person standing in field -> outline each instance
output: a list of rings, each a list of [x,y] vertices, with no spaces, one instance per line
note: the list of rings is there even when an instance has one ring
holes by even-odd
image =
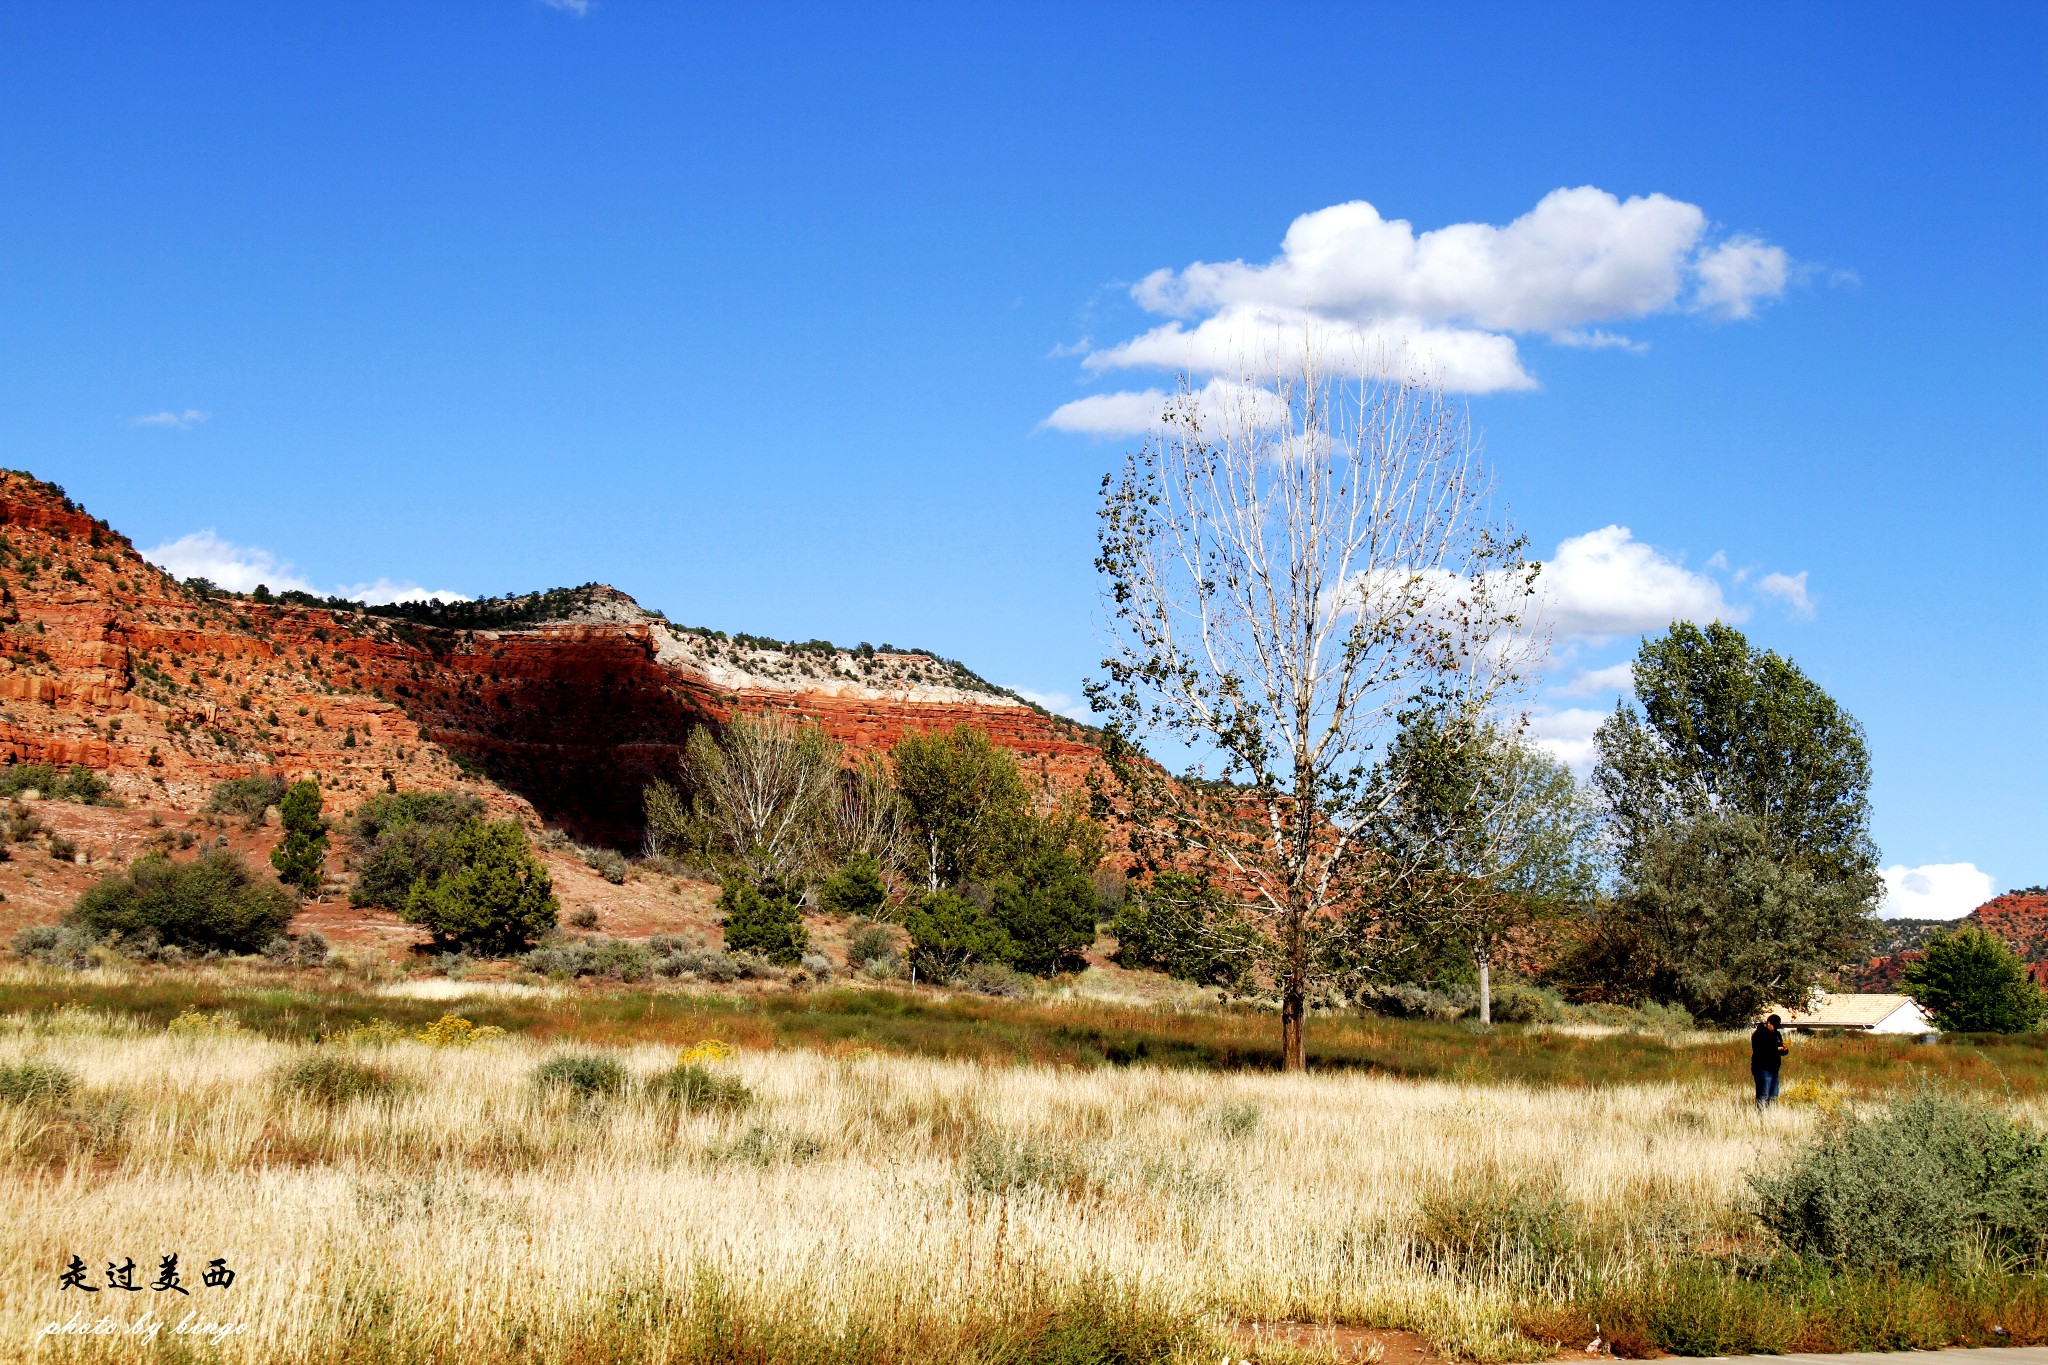
[[[1773,1105],[1779,1093],[1782,1062],[1789,1049],[1782,1028],[1781,1016],[1773,1013],[1757,1026],[1751,1036],[1752,1055],[1751,1068],[1755,1085],[1756,1104],[1759,1111]]]

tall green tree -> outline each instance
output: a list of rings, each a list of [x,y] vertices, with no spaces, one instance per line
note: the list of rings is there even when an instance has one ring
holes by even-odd
[[[1870,762],[1861,727],[1838,703],[1786,658],[1754,647],[1731,625],[1676,623],[1665,636],[1645,640],[1633,665],[1637,704],[1622,703],[1598,731],[1595,773],[1621,870],[1624,891],[1603,914],[1575,970],[1587,990],[1647,990],[1678,1001],[1700,1016],[1731,1024],[1768,1003],[1792,1003],[1870,942],[1879,928],[1871,915],[1881,889],[1869,826]]]
[[[278,800],[283,837],[269,857],[282,882],[297,889],[305,896],[319,891],[324,879],[324,862],[328,841],[327,825],[321,814],[323,802],[318,783],[309,779],[293,783]]]
[[[906,810],[911,839],[921,855],[928,891],[996,876],[1023,823],[1031,814],[1032,798],[1014,753],[994,744],[983,730],[961,724],[949,731],[907,733],[891,750],[891,767]]]
[[[1497,951],[1516,929],[1588,904],[1599,890],[1603,859],[1598,809],[1563,764],[1499,726],[1472,714],[1431,707],[1413,713],[1390,748],[1379,781],[1393,796],[1372,822],[1375,845],[1382,856],[1382,906],[1414,942],[1434,938],[1468,952],[1478,978],[1481,1022],[1491,1022],[1491,971]]]
[[[1592,778],[1605,803],[1625,868],[1675,829],[1709,812],[1754,820],[1774,857],[1802,865],[1823,880],[1864,880],[1874,876],[1878,856],[1869,834],[1870,761],[1860,724],[1790,661],[1772,651],[1754,649],[1739,630],[1718,621],[1703,627],[1679,621],[1664,636],[1644,640],[1633,665],[1636,703],[1623,702],[1595,734],[1599,758]]]
[[[1905,991],[1929,1011],[1938,1027],[1948,1031],[2010,1033],[2027,1032],[2039,1026],[2048,1003],[2023,961],[2004,941],[1976,924],[1965,924],[1930,941],[1923,957],[1909,965],[1904,976]]]

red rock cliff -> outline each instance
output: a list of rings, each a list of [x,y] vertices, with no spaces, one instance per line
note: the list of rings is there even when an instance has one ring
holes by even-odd
[[[0,759],[85,764],[107,773],[126,796],[189,809],[221,779],[265,766],[319,779],[347,805],[375,790],[476,783],[502,808],[525,808],[583,838],[629,845],[638,839],[640,791],[647,779],[673,771],[690,730],[741,711],[778,710],[815,719],[854,754],[888,746],[909,729],[976,725],[1061,786],[1079,781],[1094,757],[1081,728],[1037,710],[951,664],[920,654],[780,646],[676,628],[612,589],[597,587],[535,598],[540,618],[496,629],[197,592],[144,563],[125,537],[85,513],[53,486],[11,471],[0,475]]]

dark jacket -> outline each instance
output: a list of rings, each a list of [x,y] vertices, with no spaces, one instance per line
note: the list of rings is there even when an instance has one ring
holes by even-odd
[[[1784,1055],[1789,1050],[1782,1030],[1773,1029],[1766,1023],[1758,1025],[1751,1035],[1752,1055],[1752,1069],[1758,1071],[1780,1071]]]

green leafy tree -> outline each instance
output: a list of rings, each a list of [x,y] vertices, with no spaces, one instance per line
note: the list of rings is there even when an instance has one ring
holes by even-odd
[[[990,914],[972,900],[945,890],[930,891],[907,908],[903,922],[911,940],[911,962],[913,969],[931,980],[947,980],[972,963],[1012,964],[1017,954],[1016,944]]]
[[[1517,930],[1589,903],[1598,892],[1603,863],[1598,810],[1563,764],[1508,731],[1467,714],[1423,707],[1411,716],[1390,748],[1378,781],[1391,798],[1370,824],[1381,859],[1381,895],[1368,924],[1353,930],[1382,953],[1390,941],[1411,949],[1456,947],[1470,957],[1478,981],[1481,1022],[1491,1022],[1491,970],[1497,951]]]
[[[755,952],[780,965],[796,964],[808,948],[808,937],[799,903],[780,882],[767,878],[758,881],[741,875],[725,878],[719,901],[726,950]]]
[[[1860,953],[1879,931],[1871,913],[1881,889],[1869,830],[1869,760],[1861,728],[1833,699],[1781,655],[1755,649],[1730,625],[1676,623],[1665,636],[1644,641],[1633,667],[1637,707],[1624,702],[1598,730],[1595,784],[1602,795],[1625,886],[1565,975],[1578,977],[1581,990],[1615,995],[1628,990],[1662,991],[1702,1018],[1735,1023],[1756,1006],[1799,999],[1825,973]]]
[[[1943,1030],[1963,1032],[2021,1033],[2040,1026],[2048,1002],[2022,960],[1998,936],[1972,923],[1930,940],[1923,956],[1909,965],[1904,975],[1905,988]]]
[[[322,884],[328,839],[327,825],[321,814],[322,798],[317,782],[307,779],[291,784],[279,800],[283,837],[269,857],[281,881],[307,895],[317,892]]]
[[[824,883],[820,891],[820,900],[825,909],[835,913],[874,918],[879,917],[887,902],[888,892],[875,857],[865,853],[856,853]]]
[[[906,734],[891,750],[891,767],[907,813],[910,840],[922,855],[928,890],[1000,876],[1002,862],[1016,839],[1019,825],[1031,814],[1032,799],[1014,754],[992,743],[985,732],[962,724],[947,732]]]
[[[1860,725],[1792,662],[1771,651],[1754,649],[1734,626],[1679,622],[1665,636],[1644,640],[1633,666],[1637,707],[1624,701],[1596,733],[1599,756],[1593,783],[1601,791],[1626,872],[1648,847],[1706,813],[1746,817],[1756,823],[1772,857],[1802,865],[1822,880],[1855,883],[1875,898],[1877,853],[1869,834],[1870,761]]]
[[[470,818],[447,845],[445,869],[430,879],[425,873],[416,878],[398,911],[403,919],[426,928],[439,946],[490,956],[512,956],[557,927],[559,907],[547,869],[532,852],[523,829],[513,820],[490,822]]]
[[[1234,988],[1244,984],[1261,960],[1263,939],[1226,894],[1197,874],[1167,870],[1154,875],[1147,884],[1133,889],[1110,923],[1110,932],[1117,938],[1116,961],[1126,968],[1158,970],[1183,981]]]
[[[65,917],[67,923],[98,939],[118,935],[131,942],[157,941],[190,950],[247,953],[259,952],[282,932],[297,911],[297,898],[278,884],[259,883],[246,862],[226,849],[217,849],[188,862],[176,862],[159,852],[138,858],[126,873],[108,876],[83,893]]]
[[[1778,858],[1759,822],[1745,815],[1709,813],[1680,826],[1639,849],[1632,881],[1610,914],[1621,950],[1598,968],[1611,979],[1629,982],[1640,993],[1681,1005],[1697,1018],[1730,1027],[1751,1019],[1765,1007],[1807,999],[1826,972],[1857,953],[1868,940],[1865,892],[1857,882],[1822,877],[1802,863]]]

